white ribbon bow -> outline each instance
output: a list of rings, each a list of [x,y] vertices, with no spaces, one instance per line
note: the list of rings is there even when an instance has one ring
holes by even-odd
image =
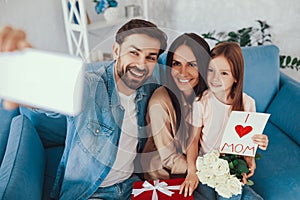
[[[147,181],[144,182],[142,186],[144,187],[140,189],[133,189],[132,193],[134,196],[135,197],[146,191],[153,190],[152,199],[153,200],[158,200],[157,190],[169,196],[172,196],[173,193],[175,193],[169,190],[178,190],[180,189],[180,185],[170,186],[165,182],[159,182],[159,180],[154,180],[154,185],[151,184]]]

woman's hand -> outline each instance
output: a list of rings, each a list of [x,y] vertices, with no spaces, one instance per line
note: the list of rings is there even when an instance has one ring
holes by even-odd
[[[199,182],[199,178],[197,177],[196,172],[194,173],[188,173],[188,174],[185,180],[181,185],[180,187],[180,191],[179,194],[183,194],[184,196],[185,197],[190,196],[194,193],[193,192],[197,187]]]
[[[254,135],[253,135],[252,139],[255,144],[258,144],[258,147],[263,150],[266,150],[268,145],[268,136],[264,134],[256,134]]]

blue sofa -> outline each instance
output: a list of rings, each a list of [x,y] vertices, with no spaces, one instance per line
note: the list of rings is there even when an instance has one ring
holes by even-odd
[[[263,158],[257,161],[257,168],[252,179],[255,183],[254,190],[267,200],[277,200],[285,198],[292,199],[300,199],[300,125],[299,121],[300,117],[300,83],[293,80],[280,72],[279,67],[279,49],[273,45],[268,46],[242,47],[245,61],[245,79],[244,90],[256,100],[257,112],[264,112],[272,114],[271,115],[264,132],[269,138],[269,146],[267,151],[260,151]],[[8,112],[0,108],[0,199],[50,199],[50,193],[56,173],[56,169],[64,147],[63,142],[66,124],[65,118],[61,115],[56,118],[48,118],[45,114],[33,112],[25,108]],[[154,75],[161,83],[165,78],[165,66],[162,64],[154,70]],[[59,138],[52,138],[50,134],[54,132],[59,134]],[[165,57],[165,53],[159,60],[160,63],[164,63]]]

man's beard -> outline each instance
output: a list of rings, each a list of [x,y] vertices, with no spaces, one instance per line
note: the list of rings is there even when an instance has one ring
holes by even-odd
[[[125,70],[124,72],[124,68],[120,66],[120,62],[117,62],[117,73],[119,77],[127,87],[133,90],[135,90],[139,88],[146,82],[147,78],[147,76],[149,72],[147,69],[141,70],[136,66],[126,66]],[[134,71],[141,73],[143,73],[144,78],[141,80],[137,80],[133,78],[130,78],[130,77],[129,73],[133,73],[129,71],[133,69],[134,69]]]

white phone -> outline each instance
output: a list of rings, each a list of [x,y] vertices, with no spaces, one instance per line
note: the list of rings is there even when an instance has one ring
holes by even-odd
[[[83,62],[79,57],[71,56],[66,54],[50,52],[33,49],[26,49],[22,51],[0,53],[0,98],[10,100],[21,104],[69,115],[77,115],[81,110],[84,75],[84,67]]]

